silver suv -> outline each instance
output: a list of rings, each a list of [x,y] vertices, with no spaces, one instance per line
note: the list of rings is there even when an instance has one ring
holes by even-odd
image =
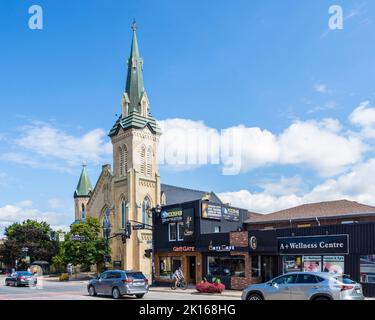
[[[241,298],[243,300],[364,300],[361,285],[351,280],[348,276],[321,272],[293,272],[278,277],[262,284],[257,284],[251,285],[244,289]]]
[[[148,279],[140,272],[131,271],[115,270],[109,270],[104,272],[99,276],[96,279],[90,280],[87,286],[87,289],[90,296],[102,295],[106,295],[111,296],[115,299],[117,299],[124,295],[133,295],[138,298],[142,298],[148,291],[149,287],[148,283]]]

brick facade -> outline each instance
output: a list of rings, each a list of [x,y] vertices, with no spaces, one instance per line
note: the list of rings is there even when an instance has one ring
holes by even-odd
[[[242,232],[231,232],[230,235],[230,245],[232,245],[236,247],[248,247],[248,232],[246,231]]]

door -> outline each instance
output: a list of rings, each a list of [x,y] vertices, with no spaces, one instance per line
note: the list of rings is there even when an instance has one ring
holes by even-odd
[[[291,296],[291,300],[309,300],[311,296],[312,296],[316,293],[318,293],[323,283],[324,279],[316,276],[312,274],[299,274],[296,279],[296,283],[290,287]]]
[[[273,282],[269,282],[266,284],[265,295],[265,299],[268,300],[290,300],[291,298],[291,288],[294,284],[296,280],[297,276],[294,274],[290,274],[292,275],[287,275],[281,276],[271,281]]]
[[[96,285],[96,292],[99,294],[106,294],[105,290],[106,284],[107,278],[108,280],[109,272],[105,272],[101,274],[99,279],[97,280]]]
[[[261,272],[262,282],[266,282],[272,279],[276,276],[277,272],[277,270],[276,257],[270,256],[262,256],[261,259]]]
[[[190,256],[188,257],[189,261],[189,283],[195,284],[196,282],[196,257],[194,256]]]

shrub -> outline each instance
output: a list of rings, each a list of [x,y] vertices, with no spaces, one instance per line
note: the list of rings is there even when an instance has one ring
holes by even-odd
[[[196,286],[196,290],[201,293],[222,293],[225,289],[225,285],[221,283],[215,282],[217,283],[210,283],[206,281],[207,282],[202,282],[197,284]]]
[[[65,273],[61,274],[59,277],[59,281],[69,281],[69,274]]]

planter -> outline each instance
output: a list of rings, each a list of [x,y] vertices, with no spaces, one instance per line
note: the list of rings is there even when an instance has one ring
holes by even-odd
[[[196,290],[201,293],[222,293],[225,289],[225,285],[221,283],[217,283],[201,282],[196,285]]]

